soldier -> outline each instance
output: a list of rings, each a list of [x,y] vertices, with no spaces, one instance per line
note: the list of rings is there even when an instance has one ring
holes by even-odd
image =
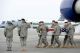
[[[51,47],[53,46],[54,37],[54,33],[52,33],[51,42],[50,48]],[[52,27],[54,30],[55,25],[53,24],[55,24],[55,20],[53,20],[52,23],[51,29]]]
[[[42,34],[41,36],[41,34],[40,25],[41,27],[41,22],[39,22],[39,27],[38,25],[37,30],[39,38],[38,42],[37,47],[40,47],[40,42]]]
[[[18,33],[20,37],[20,39],[22,50],[25,50],[26,48],[26,42],[28,30],[29,27],[30,29],[30,24],[29,24],[24,20],[26,19],[21,19],[22,22],[18,29]]]
[[[65,47],[66,42],[68,38],[69,27],[68,26],[68,22],[65,22],[64,25],[64,29],[61,31],[64,31],[66,33],[63,43],[63,47]]]
[[[13,29],[16,27],[9,21],[8,20],[7,25],[4,30],[4,34],[6,38],[7,47],[7,51],[12,51],[11,47],[12,48],[13,35]]]
[[[59,39],[59,35],[61,34],[61,28],[58,24],[58,22],[55,22],[54,26],[55,24],[54,31],[54,39],[53,44],[56,43],[59,45],[56,47],[60,47],[61,45],[61,43]]]
[[[38,27],[38,31],[39,35],[38,33],[39,36],[38,47],[41,47],[42,43],[45,45],[42,47],[47,47],[48,45],[47,39],[47,35],[48,27],[45,26],[43,21],[40,21],[39,23],[40,25]]]
[[[76,47],[76,43],[75,45],[73,38],[75,30],[74,26],[70,23],[72,22],[68,22],[69,26],[69,30],[68,34],[67,45],[70,43],[72,47],[73,46],[74,48],[74,44]]]

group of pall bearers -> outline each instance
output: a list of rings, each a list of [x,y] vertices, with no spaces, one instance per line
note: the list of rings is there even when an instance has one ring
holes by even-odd
[[[74,34],[75,30],[74,26],[71,24],[71,22],[66,21],[68,22],[64,22],[64,27],[62,28],[60,27],[57,21],[53,20],[52,23],[51,27],[53,30],[51,40],[51,44],[49,45],[47,40],[47,36],[48,28],[44,23],[45,22],[41,21],[40,20],[39,25],[37,29],[38,34],[39,38],[37,46],[38,48],[45,47],[43,48],[48,47],[54,48],[52,47],[58,47],[58,48],[62,46],[62,47],[70,46],[69,45],[69,43],[72,47],[76,46],[76,45],[73,39]],[[63,36],[65,36],[63,43],[63,46],[62,45],[60,40],[59,37],[61,35],[61,31],[62,33],[63,31],[67,34]],[[56,46],[57,43],[58,46]],[[44,44],[44,45],[43,46],[43,44]]]
[[[52,47],[56,45],[57,42],[58,46],[56,47],[61,47],[61,40],[60,42],[59,37],[61,33],[61,31],[62,31],[60,26],[59,26],[58,22],[53,20],[52,23],[52,24],[51,28],[54,29],[53,32],[51,40],[51,45],[49,46],[49,44],[47,40],[47,36],[48,28],[45,24],[44,21],[40,21],[39,23],[39,27],[38,25],[37,30],[39,38],[38,42],[37,47],[41,48],[42,47],[47,48],[45,47]],[[26,50],[26,42],[27,38],[28,28],[30,28],[30,24],[25,21],[25,19],[21,19],[21,22],[19,26],[18,27],[18,36],[19,34],[21,44],[22,50]],[[75,30],[74,26],[72,26],[71,22],[65,22],[64,24],[64,28],[62,29],[64,29],[66,33],[63,43],[63,47],[65,47],[65,45],[67,45],[71,44],[71,46],[74,46],[75,44],[73,40],[73,38]],[[4,30],[4,34],[6,38],[7,47],[7,51],[12,51],[12,47],[13,37],[13,31],[15,27],[16,29],[16,26],[9,21],[8,20],[7,25]],[[44,45],[43,46],[43,44],[44,44]]]

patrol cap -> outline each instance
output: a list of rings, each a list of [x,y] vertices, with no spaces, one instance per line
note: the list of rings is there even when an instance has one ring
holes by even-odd
[[[8,24],[12,24],[12,22],[11,21],[7,21]]]
[[[55,20],[52,20],[52,22],[55,22]]]
[[[20,20],[25,21],[25,19],[23,18]]]
[[[39,23],[44,23],[44,21],[40,21]]]
[[[67,19],[66,21],[65,19],[64,23],[68,23]]]
[[[67,23],[69,22],[65,22],[63,23]]]

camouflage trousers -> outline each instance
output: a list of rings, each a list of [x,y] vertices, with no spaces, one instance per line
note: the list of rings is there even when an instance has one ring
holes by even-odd
[[[26,43],[27,37],[20,37],[21,48],[22,47],[26,47]]]
[[[46,47],[48,45],[47,38],[46,36],[48,35],[44,33],[45,34],[39,35],[38,45],[42,45],[42,42]]]
[[[6,37],[6,41],[7,45],[8,48],[12,47],[13,37]]]
[[[61,44],[61,43],[59,39],[59,35],[54,35],[54,39],[53,44],[54,46],[57,42],[59,48]]]
[[[71,44],[72,46],[75,45],[76,47],[76,45],[73,39],[73,35],[70,36],[69,35],[66,43],[67,45]]]

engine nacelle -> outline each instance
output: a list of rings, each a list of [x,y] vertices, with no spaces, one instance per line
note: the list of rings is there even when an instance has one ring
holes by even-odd
[[[67,20],[75,22],[80,22],[80,0],[63,0],[61,4],[60,11],[61,13]]]

